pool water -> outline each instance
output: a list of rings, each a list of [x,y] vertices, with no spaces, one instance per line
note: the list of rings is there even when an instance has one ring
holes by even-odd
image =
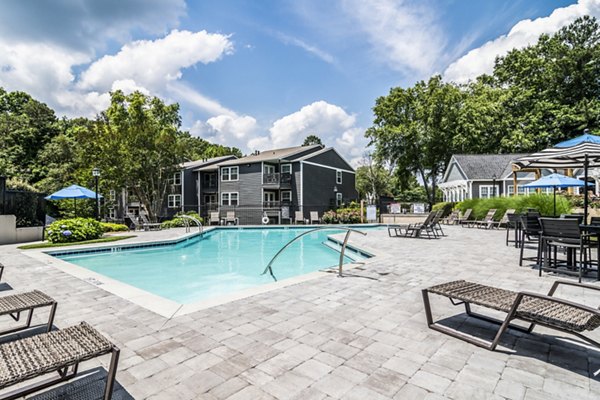
[[[55,255],[61,259],[181,304],[186,304],[231,293],[274,281],[269,274],[261,275],[265,268],[274,255],[288,242],[307,230],[302,228],[249,229],[216,229],[195,238],[174,245],[129,249],[118,251],[93,253],[73,252]],[[307,234],[288,247],[277,259],[272,267],[275,276],[279,280],[338,265],[340,253],[325,244],[328,236],[342,231],[323,230]],[[345,263],[354,261],[361,256],[347,252],[353,258],[345,257]]]

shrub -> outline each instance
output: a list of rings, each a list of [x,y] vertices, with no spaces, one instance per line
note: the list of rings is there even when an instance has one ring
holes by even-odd
[[[360,209],[350,208],[341,208],[335,211],[331,210],[324,213],[322,219],[324,223],[329,224],[337,224],[335,223],[349,224],[360,223],[361,218],[360,215]]]
[[[494,219],[499,221],[505,213],[507,209],[515,209],[517,213],[523,212],[530,208],[538,210],[542,216],[553,216],[553,195],[539,194],[532,194],[527,196],[507,197],[498,197],[486,199],[471,199],[465,200],[456,204],[455,209],[459,210],[463,213],[469,208],[473,209],[471,217],[476,219],[480,219],[484,218],[489,209],[497,209]],[[569,201],[563,195],[556,195],[556,213],[557,215],[570,213],[572,207]]]
[[[104,230],[100,222],[90,218],[73,218],[71,219],[57,220],[50,225],[46,231],[48,240],[53,243],[77,242],[81,241],[97,239],[102,237]]]
[[[186,222],[184,218],[178,218],[182,215],[186,215],[194,218],[198,220],[202,223],[204,223],[203,218],[200,217],[198,213],[191,211],[186,213],[178,212],[172,220],[164,221],[161,225],[162,228],[165,229],[180,227],[186,227]],[[187,221],[192,224],[192,221]]]
[[[114,223],[101,222],[102,227],[104,232],[116,232],[129,231],[129,229],[127,225]]]

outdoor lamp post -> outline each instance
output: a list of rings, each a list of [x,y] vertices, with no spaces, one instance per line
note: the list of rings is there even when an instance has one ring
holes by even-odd
[[[95,180],[95,205],[96,203],[95,212],[95,216],[96,220],[99,220],[99,204],[98,189],[99,183],[100,171],[97,167],[92,170],[92,175],[94,176]]]
[[[493,182],[492,187],[492,196],[490,197],[495,197],[496,195],[496,174],[493,174],[492,179]]]
[[[338,206],[337,201],[337,196],[338,190],[337,185],[334,185],[333,191],[334,193],[334,202],[335,208],[337,211]]]

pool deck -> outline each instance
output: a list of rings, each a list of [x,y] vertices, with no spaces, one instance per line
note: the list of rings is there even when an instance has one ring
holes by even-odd
[[[310,280],[172,318],[167,318],[71,275],[35,256],[35,250],[20,251],[14,245],[0,246],[0,262],[7,266],[0,289],[20,290],[41,289],[59,302],[55,324],[59,329],[85,320],[114,341],[122,350],[117,377],[119,398],[152,399],[376,399],[598,399],[600,393],[600,351],[559,338],[560,333],[542,328],[529,335],[509,330],[503,338],[499,351],[491,352],[426,328],[420,289],[453,279],[465,279],[510,289],[546,292],[557,277],[547,274],[539,278],[536,269],[518,266],[518,249],[504,246],[504,232],[444,227],[449,236],[438,240],[389,238],[385,230],[369,232],[367,236],[351,235],[351,244],[377,255],[364,265],[347,271],[348,277],[338,278],[333,274],[325,274]],[[490,338],[495,330],[489,324],[467,319],[462,314],[449,320],[476,336]],[[183,229],[155,232],[141,232],[138,237],[110,245],[174,238],[184,234]],[[449,318],[464,311],[441,298],[432,297],[435,318]],[[600,299],[578,289],[567,289],[562,295],[595,307],[600,305]],[[75,392],[70,398],[79,399],[76,388],[96,387],[99,381],[90,379],[49,390],[53,396],[70,389]],[[82,371],[106,366],[108,358],[84,363]],[[38,312],[33,320],[41,322],[47,315]],[[600,341],[600,331],[589,335]]]

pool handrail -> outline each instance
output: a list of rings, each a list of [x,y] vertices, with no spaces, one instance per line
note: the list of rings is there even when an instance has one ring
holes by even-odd
[[[298,239],[308,234],[316,231],[325,230],[345,230],[346,234],[341,248],[340,255],[338,270],[338,276],[342,278],[342,268],[346,246],[347,246],[347,242],[351,233],[354,232],[360,233],[362,235],[366,237],[367,233],[362,231],[350,228],[344,227],[335,227],[320,227],[312,229],[299,235],[295,237],[283,246],[275,255],[270,261],[265,269],[261,275],[265,275],[268,271],[275,281],[277,281],[272,269],[272,264],[283,251]]]
[[[201,222],[202,221],[200,221],[194,217],[187,215],[179,215],[178,217],[182,218],[185,221],[186,233],[190,233],[190,229],[189,220],[195,221],[197,225],[200,233],[203,233],[203,226]]]

